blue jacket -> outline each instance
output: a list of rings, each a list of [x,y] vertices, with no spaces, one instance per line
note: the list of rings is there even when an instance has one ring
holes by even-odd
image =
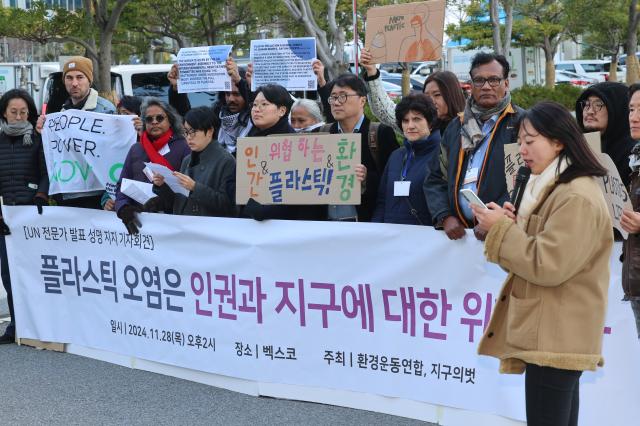
[[[392,153],[384,170],[378,191],[377,202],[372,221],[374,222],[420,225],[432,225],[432,220],[422,186],[429,169],[433,157],[437,155],[441,137],[439,131],[435,131],[428,138],[412,143],[405,139],[404,146],[397,149]],[[406,173],[404,180],[411,182],[408,197],[400,196],[394,196],[394,182],[403,180],[403,171],[407,165]]]

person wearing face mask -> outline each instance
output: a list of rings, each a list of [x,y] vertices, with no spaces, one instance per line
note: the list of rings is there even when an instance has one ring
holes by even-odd
[[[234,157],[213,139],[219,122],[209,107],[199,107],[188,111],[184,118],[184,131],[191,153],[182,162],[179,172],[173,172],[180,184],[190,192],[188,196],[174,193],[165,182],[161,175],[155,174],[153,181],[160,198],[149,200],[145,205],[145,211],[156,211],[160,205],[166,206],[164,210],[171,211],[175,214],[198,216],[232,217],[236,215],[235,202],[235,183],[236,163]]]
[[[627,86],[617,82],[602,82],[585,89],[576,101],[576,120],[584,132],[599,132],[601,136],[601,146],[602,152],[608,154],[613,161],[625,186],[629,185],[631,171],[627,160],[636,142],[630,137],[628,115],[629,95]]]
[[[548,425],[578,426],[579,382],[583,371],[603,366],[602,345],[610,277],[610,259],[613,243],[612,220],[598,180],[608,173],[589,148],[581,131],[571,113],[556,102],[540,102],[525,112],[517,130],[520,154],[531,173],[517,211],[511,203],[505,202],[502,208],[493,201],[485,206],[471,205],[480,228],[487,232],[484,249],[487,260],[497,264],[508,272],[490,319],[478,347],[478,353],[500,359],[500,373],[524,374],[527,425],[531,426]]]
[[[0,99],[0,194],[5,205],[37,205],[38,213],[42,214],[42,208],[48,201],[49,180],[41,140],[39,136],[34,130],[37,118],[37,111],[34,101],[27,92],[21,89],[13,89],[5,93]],[[0,344],[12,343],[15,339],[14,315],[11,285],[5,241],[5,236],[10,234],[10,229],[0,216],[0,271],[3,285],[7,293],[11,320],[5,332],[0,338]]]
[[[630,136],[636,143],[631,152],[629,164],[631,171],[629,193],[633,210],[624,209],[620,221],[622,228],[630,234],[623,244],[622,286],[624,293],[624,299],[629,301],[635,318],[638,338],[640,340],[640,84],[632,84],[629,89],[629,116]]]
[[[436,131],[432,133],[430,128],[436,119],[436,109],[429,97],[423,93],[405,96],[396,107],[396,115],[397,125],[403,129],[404,137],[403,147],[399,148],[392,153],[384,170],[380,183],[376,206],[371,222],[423,225],[432,225],[432,221],[427,205],[427,201],[422,190],[422,184],[429,169],[429,164],[433,156],[437,154],[440,141],[440,133]]]
[[[268,84],[258,88],[251,109],[251,117],[253,125],[248,137],[253,137],[295,133],[289,122],[288,118],[293,101],[285,88],[276,84]],[[249,217],[256,220],[275,219],[298,220],[326,220],[326,206],[318,205],[263,205],[250,198],[242,213],[242,217]]]
[[[306,133],[309,132],[316,131],[324,125],[323,117],[319,105],[315,101],[308,99],[297,99],[293,104],[291,108],[290,119],[290,123],[296,132]]]
[[[437,114],[437,120],[433,123],[432,131],[439,130],[442,136],[449,123],[463,111],[465,106],[465,99],[457,77],[451,71],[439,71],[430,75],[424,82],[423,93],[430,97],[436,108]],[[396,132],[402,133],[402,129],[397,124],[395,118],[395,104],[385,91],[380,78],[380,72],[372,62],[372,56],[368,48],[361,51],[360,64],[365,70],[364,80],[369,92],[369,103],[373,114],[383,123],[393,127]]]
[[[231,79],[231,91],[218,92],[218,97],[212,108],[215,115],[219,118],[220,122],[216,137],[219,144],[223,146],[229,152],[235,156],[237,139],[247,136],[252,126],[249,107],[250,85],[242,76],[234,59],[229,57],[226,62],[226,70]],[[179,77],[179,67],[175,63],[167,76],[170,82],[169,95],[169,103],[184,115],[190,108],[190,103],[186,94],[178,94],[177,89],[177,84]]]
[[[150,177],[145,174],[145,161],[163,165],[172,170],[179,170],[182,160],[191,153],[183,134],[182,119],[173,108],[159,98],[146,97],[141,107],[141,117],[143,124],[143,131],[140,137],[140,142],[133,145],[127,154],[116,189],[116,195],[115,210],[118,216],[122,220],[130,234],[137,234],[140,225],[136,213],[142,210],[141,205],[120,191],[121,183],[124,178],[136,180],[142,182],[150,182]]]

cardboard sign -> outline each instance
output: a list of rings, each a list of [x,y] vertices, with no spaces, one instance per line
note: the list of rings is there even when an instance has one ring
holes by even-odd
[[[424,2],[385,6],[372,8],[367,11],[365,47],[371,51],[374,63],[401,62],[415,62],[439,60],[442,53],[445,11],[445,0],[433,0]]]
[[[601,144],[599,131],[583,134],[590,148],[594,153],[603,167],[605,167],[608,171],[607,175],[600,177],[598,181],[606,201],[613,224],[626,240],[628,233],[621,228],[620,221],[623,209],[633,210],[628,193],[613,161],[607,154],[601,153]],[[520,166],[524,165],[519,152],[519,145],[515,143],[504,145],[504,154],[505,174],[508,192],[511,195],[513,191],[517,172]]]
[[[236,204],[243,205],[251,198],[262,204],[343,204],[360,205],[361,193],[360,183],[356,178],[354,168],[361,163],[361,134],[338,134],[328,135],[306,134],[288,134],[279,136],[238,138],[236,182]]]
[[[291,91],[302,90],[317,90],[317,78],[314,73],[311,64],[316,57],[316,41],[314,37],[306,37],[302,38],[278,39],[251,40],[250,57],[253,64],[253,72],[251,90],[256,91],[258,87],[267,84],[278,84]]]
[[[221,91],[232,91],[231,80],[226,70],[225,63],[227,58],[230,54],[232,47],[231,45],[221,45],[219,46],[207,46],[187,48],[182,48],[178,53],[177,58],[180,75],[178,82],[178,92],[181,93]]]

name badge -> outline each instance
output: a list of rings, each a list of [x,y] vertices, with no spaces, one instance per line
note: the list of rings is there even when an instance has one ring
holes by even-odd
[[[478,180],[478,176],[479,170],[476,166],[467,170],[463,184],[464,185],[470,184],[475,182]]]
[[[409,196],[411,182],[409,181],[395,181],[394,184],[394,196],[405,196],[403,197]]]
[[[169,144],[168,143],[162,147],[158,153],[163,156],[164,156],[170,152]]]

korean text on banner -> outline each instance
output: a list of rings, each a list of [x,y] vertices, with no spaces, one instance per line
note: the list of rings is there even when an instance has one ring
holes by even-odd
[[[371,51],[374,63],[399,62],[416,62],[440,60],[442,52],[445,10],[445,0],[431,0],[433,1],[375,7],[367,10],[365,46]]]
[[[180,49],[177,58],[179,70],[178,89],[179,93],[223,91],[232,91],[231,80],[226,70],[225,63],[230,54],[232,47],[231,45],[220,45],[218,46],[207,46],[187,48]]]
[[[3,216],[14,232],[6,238],[19,337],[75,344],[177,366],[254,381],[347,390],[426,402],[524,419],[524,377],[498,374],[498,361],[475,353],[506,275],[498,266],[485,262],[481,244],[471,235],[451,243],[444,234],[427,227],[384,224],[229,219],[141,213],[142,233],[131,237],[112,212],[60,207],[46,209],[42,216],[28,206],[3,206]],[[617,417],[631,412],[640,371],[632,359],[639,352],[630,307],[621,303],[620,268],[612,268],[609,309],[604,332],[605,368],[583,374],[581,381],[581,416],[587,424],[630,424]],[[602,411],[611,418],[602,422]],[[619,252],[611,258],[618,265]]]
[[[597,179],[606,201],[614,228],[620,232],[625,240],[628,236],[628,232],[623,229],[620,223],[623,209],[632,210],[630,198],[613,160],[606,154],[601,152],[600,145],[600,132],[585,133],[585,138],[590,148],[603,167],[607,169],[607,174]],[[519,149],[519,144],[504,144],[504,160],[507,188],[510,194],[514,188],[516,174],[519,167],[524,165]]]
[[[291,91],[300,90],[317,90],[317,79],[312,69],[312,63],[316,56],[316,42],[314,37],[306,37],[302,38],[276,39],[251,40],[250,56],[253,67],[253,73],[251,90],[255,92],[258,87],[267,84],[278,84]]]
[[[238,139],[236,182],[236,203],[242,205],[252,198],[263,204],[360,204],[361,191],[359,182],[356,178],[354,169],[361,161],[361,134],[345,134],[321,135],[311,134],[290,134],[278,136],[242,138]]]
[[[116,184],[128,152],[137,139],[131,116],[110,115],[79,110],[68,110],[47,115],[42,132],[43,147],[50,181],[49,194],[85,192],[99,190],[105,190],[114,196]]]

